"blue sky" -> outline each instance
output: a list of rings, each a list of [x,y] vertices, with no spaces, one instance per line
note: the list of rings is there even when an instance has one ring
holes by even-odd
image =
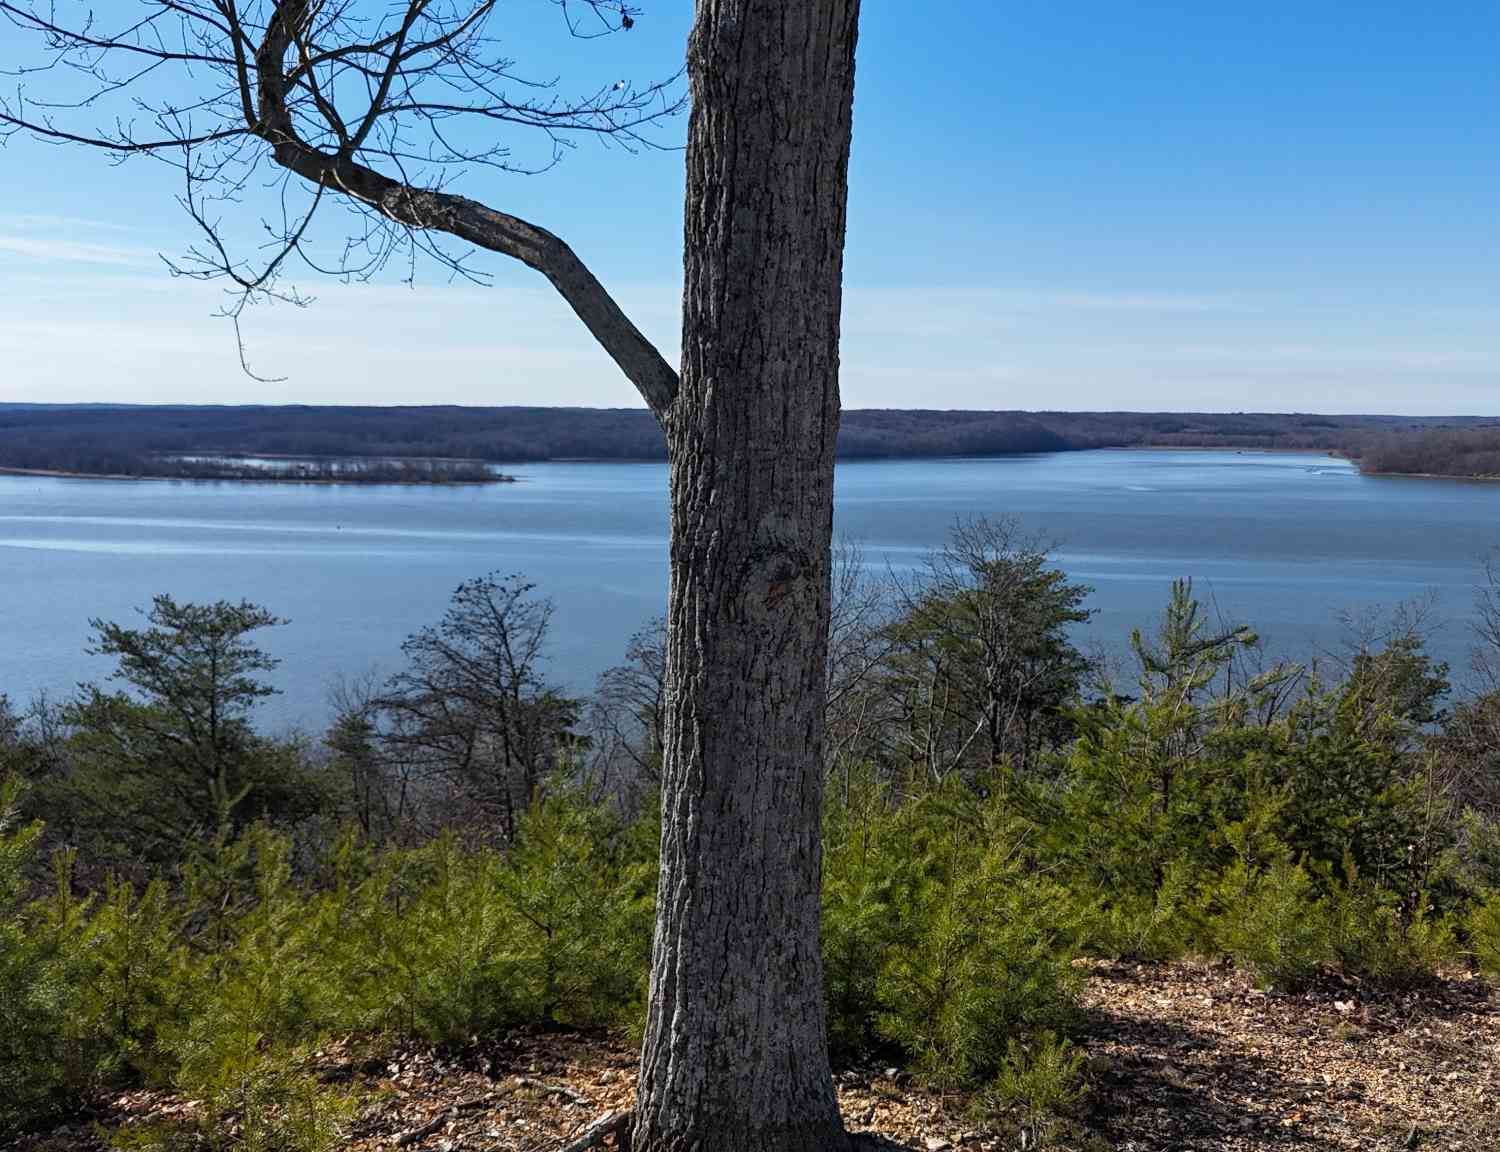
[[[1500,5],[1488,4],[913,3],[866,0],[859,64],[846,295],[843,391],[846,405],[891,407],[1269,410],[1500,414]],[[170,280],[155,254],[180,252],[188,232],[164,168],[15,140],[0,155],[0,400],[635,405],[639,400],[544,282],[495,256],[491,289],[449,285],[439,268],[363,286],[299,279],[319,299],[310,309],[258,309],[246,322],[255,366],[286,381],[264,384],[243,376],[213,288]],[[674,359],[680,270],[681,153],[630,154],[584,142],[556,169],[539,177],[478,176],[462,190],[562,233]],[[639,0],[647,11],[629,35],[587,42],[568,41],[548,0],[512,0],[496,24],[520,63],[577,91],[614,78],[653,79],[678,67],[690,14],[687,0]],[[16,32],[2,29],[0,58],[13,61]]]

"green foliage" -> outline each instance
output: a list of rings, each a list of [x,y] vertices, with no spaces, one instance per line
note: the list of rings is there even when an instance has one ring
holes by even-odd
[[[1410,734],[1418,727],[1435,723],[1443,716],[1439,703],[1450,689],[1448,664],[1433,661],[1426,653],[1416,619],[1402,623],[1409,611],[1397,609],[1397,632],[1380,647],[1363,646],[1355,653],[1342,696],[1373,729],[1383,730],[1389,740]]]
[[[1411,910],[1405,909],[1396,894],[1358,877],[1351,868],[1347,883],[1334,887],[1327,901],[1332,953],[1340,968],[1375,987],[1401,989],[1429,982],[1439,964],[1456,954],[1455,940],[1445,919],[1436,914],[1424,895]]]
[[[146,616],[148,627],[136,629],[97,619],[91,653],[118,659],[115,677],[130,690],[114,692],[89,684],[61,712],[68,731],[68,770],[41,785],[48,817],[64,826],[72,841],[87,846],[89,863],[116,866],[140,860],[168,866],[220,834],[230,834],[256,820],[292,821],[320,808],[319,784],[296,747],[264,739],[249,723],[256,703],[275,691],[259,678],[278,663],[250,641],[251,633],[283,622],[251,603],[191,604],[158,595]]]
[[[40,900],[22,901],[18,876],[40,833],[39,826],[10,827],[7,813],[13,813],[18,790],[11,784],[0,787],[0,1130],[133,1074],[150,1063],[164,1022],[170,1018],[177,1000],[174,923],[163,885],[154,884],[138,897],[129,885],[112,883],[100,895],[82,900],[73,896],[70,885],[70,856],[58,857],[54,893]]]
[[[1500,892],[1490,892],[1484,901],[1477,904],[1470,915],[1467,927],[1472,947],[1479,969],[1493,978],[1500,979]]]
[[[320,1084],[306,1050],[261,1043],[231,1022],[223,1034],[193,1048],[176,1086],[196,1101],[195,1111],[180,1120],[127,1125],[110,1133],[110,1146],[120,1152],[187,1152],[191,1149],[235,1149],[239,1152],[328,1152],[344,1145],[347,1128],[355,1108],[351,1096]]]
[[[1281,833],[1289,845],[1328,872],[1339,872],[1348,859],[1358,871],[1397,891],[1411,891],[1422,884],[1424,868],[1449,845],[1451,832],[1429,820],[1420,764],[1413,764],[1384,737],[1389,727],[1369,717],[1346,689],[1308,694],[1275,730],[1266,761],[1267,772],[1285,792]]]
[[[1083,667],[1065,629],[1081,619],[1082,591],[1045,566],[1046,551],[978,521],[936,563],[927,586],[860,651],[876,662],[852,691],[873,710],[824,812],[823,955],[829,1036],[835,1062],[902,1061],[936,1086],[973,1091],[1043,1142],[1078,1100],[1082,1059],[1060,1036],[1072,1020],[1080,952],[1158,961],[1190,953],[1228,956],[1267,985],[1295,990],[1335,967],[1373,989],[1412,987],[1464,952],[1500,977],[1500,829],[1488,774],[1488,732],[1472,709],[1440,710],[1444,675],[1409,637],[1361,651],[1341,684],[1280,668],[1253,671],[1255,636],[1242,626],[1215,627],[1182,581],[1154,638],[1136,637],[1139,697],[1077,702]],[[326,771],[300,746],[263,741],[248,723],[269,660],[244,638],[271,620],[251,605],[196,607],[159,599],[145,631],[98,626],[134,694],[87,691],[66,711],[73,728],[59,736],[54,713],[0,711],[0,770],[28,778],[27,808],[57,821],[53,830],[23,820],[18,783],[0,783],[0,1133],[124,1084],[170,1087],[200,1102],[187,1127],[119,1133],[120,1147],[335,1148],[352,1104],[317,1080],[314,1053],[331,1036],[379,1044],[409,1036],[454,1046],[510,1026],[639,1026],[646,993],[660,835],[655,803],[633,820],[592,793],[588,769],[552,770],[590,751],[570,734],[574,707],[522,670],[455,713],[446,709],[486,663],[479,648],[458,662],[433,656],[448,631],[422,633],[431,678],[406,681],[416,712],[397,723],[388,702],[349,708],[326,739]],[[478,613],[486,596],[514,610],[483,652],[522,636],[539,652],[547,613],[519,582],[462,588],[459,606]],[[421,824],[477,797],[479,819],[425,838]],[[348,830],[336,835],[323,780],[340,779]],[[622,707],[660,703],[653,671],[624,694]],[[57,854],[52,884],[45,884],[45,836],[80,847]],[[451,775],[460,760],[485,779]]]
[[[1080,905],[1090,908],[1085,938],[1089,948],[1102,954],[1142,959],[1163,959],[1179,953],[1195,934],[1194,907],[1199,886],[1227,857],[1222,826],[1242,813],[1246,802],[1235,776],[1235,765],[1220,758],[1211,744],[1192,756],[1182,752],[1199,720],[1189,710],[1163,703],[1111,701],[1079,712],[1079,736],[1061,767],[1060,792],[1042,830],[1048,851],[1061,865],[1064,882]]]
[[[909,944],[909,925],[902,911],[911,907],[911,894],[920,881],[920,866],[914,851],[912,821],[897,812],[891,792],[865,773],[852,780],[848,793],[829,802],[824,819],[823,917],[822,945],[830,1046],[835,1062],[846,1063],[881,1045],[875,1022],[879,1011],[878,982],[884,961]]]
[[[1196,936],[1197,872],[1187,861],[1178,860],[1167,863],[1154,892],[1118,893],[1112,898],[1099,898],[1085,910],[1083,939],[1090,951],[1114,958],[1158,961],[1171,959],[1186,951]]]
[[[654,819],[642,822],[648,834],[634,833],[608,810],[565,795],[537,801],[522,822],[500,888],[519,925],[511,946],[518,954],[518,968],[530,1005],[529,1016],[570,1024],[613,1022],[643,1012],[654,912],[659,837]]]
[[[232,1146],[245,1152],[325,1152],[342,1145],[345,1126],[352,1113],[351,1102],[341,1093],[320,1084],[305,1049],[285,1046],[257,1031],[252,1022],[231,1009],[228,1018],[213,1023],[201,1018],[184,1050],[184,1060],[175,1084],[183,1093],[200,1102],[195,1127],[211,1147]]]
[[[1216,884],[1211,901],[1218,909],[1211,928],[1217,947],[1256,975],[1264,984],[1282,990],[1293,990],[1310,983],[1330,956],[1326,910],[1308,873],[1283,854],[1261,870],[1236,861]]]
[[[1034,1148],[1044,1146],[1057,1124],[1076,1110],[1086,1094],[1084,1077],[1085,1057],[1070,1043],[1049,1030],[1043,1030],[1026,1043],[1013,1039],[1008,1042],[1006,1057],[992,1084],[981,1097],[981,1107],[989,1114],[1019,1113],[1026,1137],[1023,1145]]]
[[[1222,668],[1232,660],[1238,651],[1256,646],[1259,639],[1248,626],[1240,625],[1210,630],[1202,604],[1193,596],[1190,578],[1173,581],[1168,604],[1159,623],[1156,637],[1148,639],[1140,630],[1133,631],[1130,644],[1139,664],[1141,689],[1144,699],[1179,705],[1190,702],[1212,684]]]
[[[886,626],[882,688],[895,702],[925,770],[936,780],[956,771],[982,771],[1005,765],[1021,771],[1033,765],[1042,750],[1054,746],[1067,734],[1068,706],[1075,701],[1090,665],[1071,640],[1068,628],[1087,621],[1092,613],[1082,606],[1091,590],[1053,566],[1049,550],[1041,541],[1023,536],[1015,519],[978,519],[957,522],[945,547],[932,556],[921,582],[902,591],[903,611]]]
[[[974,1085],[992,1076],[1004,1060],[1009,1039],[1069,1020],[1075,981],[1071,967],[1072,917],[1061,889],[1028,867],[1024,827],[997,793],[983,800],[967,789],[951,786],[911,803],[890,809],[879,790],[868,791],[829,819],[833,832],[825,865],[825,954],[831,1031],[837,1048],[847,1054],[885,1042],[895,1045],[922,1074],[944,1086]]]
[[[32,930],[32,918],[23,904],[24,876],[41,832],[40,825],[18,823],[19,780],[0,778],[0,1135],[44,1105],[63,1085],[62,1069],[53,1054],[58,1001],[69,994],[64,980],[51,962],[49,943]]]
[[[126,1080],[149,1070],[162,1071],[157,1055],[164,1034],[180,1011],[187,985],[177,934],[178,921],[165,884],[155,881],[138,895],[129,883],[110,881],[102,893],[81,900],[73,895],[65,859],[53,897],[37,906],[37,928],[54,946],[54,962],[65,979],[70,993],[61,1007],[57,1033],[66,1081],[75,1093]]]
[[[387,857],[366,880],[351,888],[345,883],[324,899],[320,917],[340,934],[339,968],[348,974],[341,987],[349,1002],[342,1015],[352,1027],[379,1027],[455,1043],[511,1023],[540,1022],[571,1024],[631,1023],[643,1010],[655,891],[655,840],[574,796],[562,795],[539,801],[521,819],[514,845],[508,854],[466,850],[449,837],[416,851]]]
[[[176,893],[158,880],[139,893],[122,883],[86,899],[73,896],[67,857],[61,858],[55,894],[28,902],[19,881],[40,829],[0,823],[0,1127],[26,1122],[111,1083],[167,1084],[202,1102],[205,1138],[234,1122],[239,1147],[317,1149],[336,1145],[343,1107],[308,1071],[308,1051],[327,1036],[388,1034],[460,1042],[498,1027],[522,1023],[632,1024],[643,1006],[651,934],[657,836],[653,820],[626,824],[606,809],[562,790],[524,814],[511,852],[467,849],[450,837],[410,851],[378,851],[350,836],[339,843],[327,864],[327,881],[315,886],[295,877],[288,838],[259,826],[207,848],[185,864]],[[171,1142],[182,1133],[142,1133],[128,1138]],[[14,812],[15,789],[7,785],[0,811]]]

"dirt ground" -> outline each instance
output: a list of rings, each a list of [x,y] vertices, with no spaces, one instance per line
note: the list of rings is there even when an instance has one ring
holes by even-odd
[[[1156,966],[1090,964],[1080,1044],[1087,1053],[1089,1092],[1073,1125],[1050,1133],[1056,1147],[1134,1152],[1410,1149],[1500,1152],[1500,994],[1474,978],[1457,977],[1411,994],[1365,998],[1356,987],[1334,986],[1295,998],[1266,994],[1227,967],[1182,963]],[[358,1065],[335,1048],[325,1053],[326,1078],[356,1083],[366,1102],[351,1126],[347,1148],[360,1152],[403,1147],[424,1152],[557,1152],[608,1113],[630,1109],[637,1054],[619,1039],[571,1034],[524,1034],[493,1040],[454,1054],[408,1048]],[[1035,1145],[1035,1137],[1011,1121],[983,1123],[966,1099],[932,1093],[889,1068],[843,1070],[837,1077],[845,1121],[866,1147],[926,1152],[1016,1149]],[[103,1148],[94,1122],[134,1124],[191,1109],[191,1104],[160,1093],[134,1092],[101,1101],[98,1116],[26,1138],[13,1146],[25,1152],[78,1152]]]

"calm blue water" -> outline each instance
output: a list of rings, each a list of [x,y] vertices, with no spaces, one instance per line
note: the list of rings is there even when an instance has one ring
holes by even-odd
[[[471,488],[298,486],[0,477],[0,690],[22,700],[39,690],[61,695],[109,666],[83,654],[91,616],[125,620],[156,591],[186,599],[249,598],[292,620],[264,641],[285,662],[275,677],[284,694],[267,707],[278,723],[316,725],[326,717],[328,688],[338,678],[394,668],[403,636],[438,617],[457,582],[493,569],[526,573],[557,602],[551,662],[555,677],[579,690],[619,657],[630,632],[663,607],[666,581],[666,473],[663,464],[548,464],[514,468],[521,483]],[[848,463],[838,474],[838,531],[863,544],[868,563],[909,568],[942,539],[955,516],[1012,513],[1056,541],[1061,565],[1094,588],[1091,635],[1118,650],[1132,627],[1151,622],[1175,576],[1188,575],[1226,611],[1257,626],[1274,652],[1301,655],[1339,644],[1338,612],[1435,592],[1448,622],[1434,645],[1458,666],[1467,653],[1466,621],[1481,554],[1500,543],[1500,485],[1365,478],[1342,462],[1314,455],[1125,451],[995,459]]]

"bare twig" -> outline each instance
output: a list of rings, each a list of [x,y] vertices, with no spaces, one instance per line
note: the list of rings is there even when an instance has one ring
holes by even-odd
[[[181,169],[189,187],[181,203],[208,242],[170,265],[176,274],[230,282],[232,300],[221,312],[239,328],[246,305],[269,301],[308,302],[296,289],[278,286],[291,256],[308,270],[348,279],[373,277],[394,257],[408,262],[408,279],[423,255],[454,276],[484,285],[488,276],[470,263],[475,251],[490,251],[518,260],[547,277],[658,415],[664,417],[676,393],[676,374],[569,246],[549,230],[449,191],[459,177],[476,169],[528,174],[553,168],[580,139],[596,138],[632,150],[665,147],[653,129],[686,107],[681,74],[639,85],[620,80],[565,97],[555,80],[526,78],[502,51],[490,28],[498,0],[411,0],[366,6],[347,0],[135,0],[109,5],[105,16],[48,0],[0,0],[0,23],[12,26],[3,61],[17,86],[0,97],[0,143],[21,132],[41,141],[98,148],[120,160],[144,155]],[[269,166],[287,174],[271,184],[279,208],[259,220],[264,237],[250,258],[234,254],[236,233],[219,211],[256,203]],[[562,11],[571,34],[593,36],[629,30],[640,13],[620,0],[586,0]],[[330,201],[342,204],[352,218],[338,258],[319,253],[312,229]],[[513,154],[517,141],[532,147],[530,159]],[[456,252],[442,242],[450,237],[462,243]]]

